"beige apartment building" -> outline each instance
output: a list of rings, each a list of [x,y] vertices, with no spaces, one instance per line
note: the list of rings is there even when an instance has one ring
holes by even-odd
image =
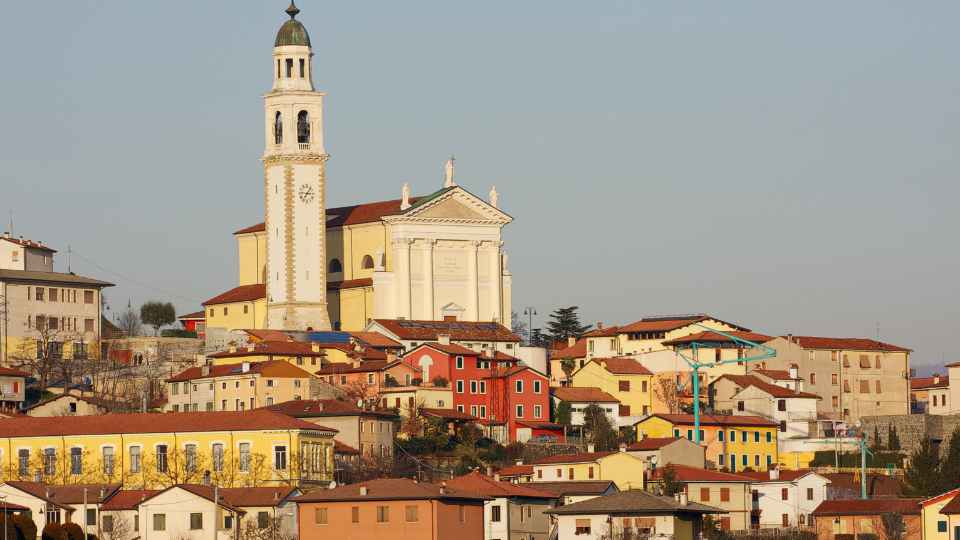
[[[910,414],[910,349],[870,339],[803,336],[782,336],[765,343],[777,351],[776,357],[763,362],[759,367],[782,370],[796,369],[805,391],[819,395],[822,399],[817,401],[818,418],[855,422],[863,416]]]
[[[0,239],[0,366],[21,366],[27,358],[37,358],[38,347],[47,349],[51,356],[68,358],[100,356],[98,350],[101,333],[101,290],[113,284],[69,273],[54,272],[53,258],[56,251],[42,243],[13,237],[6,233]]]
[[[289,401],[315,398],[319,392],[321,382],[308,372],[283,360],[265,361],[267,362],[229,364],[188,368],[168,379],[166,412],[202,411],[245,411]]]
[[[362,456],[370,458],[384,458],[393,456],[393,441],[400,422],[399,415],[391,411],[356,407],[353,403],[332,399],[304,400],[283,402],[270,407],[273,410],[301,420],[338,430],[335,440],[359,450]]]

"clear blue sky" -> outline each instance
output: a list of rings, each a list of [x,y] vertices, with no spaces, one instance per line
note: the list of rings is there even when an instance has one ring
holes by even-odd
[[[915,364],[960,360],[956,336],[960,319],[958,183],[960,96],[956,2],[659,2],[582,0],[301,2],[301,16],[313,39],[317,86],[328,93],[326,132],[330,159],[328,195],[332,206],[398,197],[404,180],[420,195],[438,188],[444,158],[457,154],[459,183],[482,196],[496,183],[503,207],[517,219],[506,231],[517,309],[534,305],[542,315],[561,305],[580,305],[585,320],[619,324],[653,313],[708,312],[763,332],[875,337],[915,349]],[[285,15],[285,1],[76,1],[6,2],[0,28],[2,58],[0,210],[14,209],[17,232],[60,248],[59,268],[65,269],[67,244],[108,270],[74,257],[74,271],[118,282],[108,295],[114,309],[153,298],[172,298],[182,313],[236,283],[234,230],[262,220],[262,93],[270,87],[272,40]]]

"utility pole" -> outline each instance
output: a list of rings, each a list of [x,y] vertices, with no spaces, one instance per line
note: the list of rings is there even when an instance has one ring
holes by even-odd
[[[530,346],[532,337],[533,327],[532,320],[535,315],[537,315],[537,310],[533,307],[526,307],[523,313],[528,316],[529,323],[527,329],[527,345]]]

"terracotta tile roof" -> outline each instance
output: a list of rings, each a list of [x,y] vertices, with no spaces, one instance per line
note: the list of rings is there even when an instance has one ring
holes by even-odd
[[[585,481],[567,481],[545,482],[536,482],[530,485],[535,485],[537,490],[552,493],[557,496],[576,495],[601,495],[610,489],[617,490],[616,486],[613,481],[605,480],[589,480]]]
[[[437,341],[439,335],[444,334],[449,335],[451,340],[462,341],[519,342],[520,338],[501,324],[492,322],[444,321],[402,320],[392,319],[375,319],[374,321],[402,340]]]
[[[612,450],[610,451],[590,452],[574,454],[562,454],[551,456],[541,458],[532,462],[533,465],[564,464],[573,463],[587,463],[594,462],[602,458],[618,453],[618,450]]]
[[[791,339],[796,342],[802,347],[806,349],[844,350],[861,351],[894,352],[911,352],[911,349],[906,348],[870,339],[856,338],[840,338],[808,336],[780,336],[786,339]]]
[[[235,235],[252,233],[265,231],[265,222],[261,222],[238,230],[233,233]]]
[[[117,490],[114,494],[107,499],[101,506],[101,511],[111,511],[136,510],[140,502],[155,495],[162,490]]]
[[[51,501],[59,505],[73,505],[82,504],[84,500],[84,491],[86,488],[86,495],[88,503],[97,504],[109,498],[112,494],[120,489],[121,484],[89,484],[55,485],[35,482],[17,481],[8,481],[6,484],[39,498]]]
[[[335,349],[350,353],[355,351],[354,347],[344,343],[334,343],[328,344],[291,341],[262,341],[247,347],[238,347],[233,350],[220,351],[207,356],[211,358],[236,358],[252,356],[294,356],[315,357],[326,356],[326,349]],[[318,350],[313,350],[315,345]]]
[[[269,406],[265,408],[296,418],[313,418],[338,416],[374,416],[388,418],[397,418],[396,413],[380,410],[370,410],[362,409],[349,402],[331,399],[323,400],[292,400]]]
[[[254,507],[273,507],[279,504],[298,490],[294,487],[282,486],[280,487],[254,487],[232,488],[220,488],[220,496],[229,504],[235,507],[243,508]]]
[[[657,515],[666,514],[704,514],[727,513],[726,510],[693,502],[683,504],[671,497],[658,496],[641,490],[628,490],[582,501],[546,510],[545,514],[565,515],[630,514],[628,515],[647,514]]]
[[[911,390],[919,390],[933,388],[945,388],[949,387],[949,376],[938,376],[936,377],[915,377],[910,379]]]
[[[423,415],[435,417],[450,420],[457,420],[474,421],[478,420],[476,417],[465,412],[461,412],[455,409],[425,408],[421,409]]]
[[[564,429],[564,425],[551,422],[542,422],[522,420],[518,420],[515,422],[519,425],[521,425],[535,429],[557,431],[561,431]]]
[[[792,381],[796,379],[790,376],[789,371],[785,370],[757,369],[750,370],[750,374],[762,375],[773,380],[788,381]]]
[[[727,336],[716,332],[708,331],[705,331],[662,342],[665,345],[683,345],[695,342],[700,343],[734,343],[734,340]],[[772,339],[772,336],[751,332],[738,331],[724,332],[739,339],[756,343],[764,343]]]
[[[334,450],[335,454],[352,455],[359,455],[360,451],[346,444],[339,441],[340,440],[334,440]]]
[[[620,327],[614,326],[610,326],[608,327],[600,328],[596,328],[587,332],[583,334],[583,338],[592,337],[613,337],[620,333]]]
[[[589,402],[612,403],[619,403],[619,401],[607,392],[595,387],[560,387],[551,389],[552,395],[561,401],[568,402]]]
[[[403,348],[402,344],[386,336],[377,332],[350,332],[351,335],[360,341],[372,347],[381,348]]]
[[[4,240],[25,248],[41,250],[51,253],[56,253],[57,251],[39,242],[27,239],[2,236],[0,236],[0,240]]]
[[[960,514],[960,497],[955,496],[953,500],[942,508],[940,512],[941,514],[950,515]]]
[[[258,341],[267,341],[286,342],[293,341],[293,338],[287,333],[280,330],[258,329],[246,329],[242,330]]]
[[[324,427],[264,409],[234,412],[229,411],[217,412],[147,413],[113,414],[71,417],[67,422],[57,417],[29,417],[0,419],[0,437],[29,437],[118,434],[231,431],[272,430],[304,430],[336,432],[337,430]]]
[[[682,439],[671,437],[664,437],[660,438],[646,437],[644,439],[634,442],[627,446],[627,451],[648,451],[657,450]]]
[[[429,347],[438,351],[451,355],[455,355],[476,357],[481,356],[479,352],[470,349],[454,343],[444,344],[437,342],[426,342],[419,345],[417,348],[424,347]],[[406,354],[412,354],[412,351]]]
[[[882,498],[877,499],[851,499],[829,500],[823,501],[813,512],[814,516],[875,515],[880,515],[886,513],[896,513],[908,515],[919,515],[921,507],[920,503],[922,499]]]
[[[551,357],[555,359],[574,359],[585,358],[587,353],[587,339],[581,338],[571,346],[566,347],[551,354]]]
[[[519,465],[514,465],[502,468],[497,473],[502,477],[527,476],[533,475],[533,465],[529,464],[521,464]]]
[[[250,284],[236,287],[209,299],[201,304],[205,306],[210,305],[239,302],[247,302],[259,300],[266,297],[265,288],[265,284]]]
[[[621,333],[654,332],[666,332],[701,322],[711,320],[725,324],[739,331],[749,332],[749,329],[710,316],[706,314],[698,314],[694,315],[653,317],[647,317],[633,323],[619,327]]]
[[[205,311],[197,311],[199,312],[194,312],[179,316],[177,320],[205,320]]]
[[[555,494],[535,490],[535,484],[514,484],[502,481],[498,481],[478,471],[474,471],[465,475],[457,477],[447,481],[447,486],[458,491],[492,498],[505,497],[538,498],[555,498]]]
[[[901,491],[902,485],[900,481],[895,477],[882,474],[868,474],[867,479],[867,492],[869,497],[887,497],[885,498],[897,497]],[[852,498],[854,492],[858,497],[861,489],[861,483],[858,475],[856,476],[852,473],[819,473],[830,480],[830,491],[837,492],[849,492]]]
[[[599,365],[612,374],[627,375],[652,375],[652,372],[637,361],[631,358],[623,357],[613,357],[611,358],[595,358],[590,361]]]
[[[388,362],[385,360],[368,360],[362,362],[355,366],[349,363],[330,363],[315,372],[318,375],[333,375],[380,372],[402,363],[399,361]]]
[[[755,426],[770,427],[780,425],[768,419],[756,416],[720,415],[701,415],[701,425],[742,426]],[[672,424],[690,426],[694,425],[694,416],[691,414],[676,414],[656,413],[650,416],[665,419]]]
[[[677,464],[670,464],[665,467],[659,468],[653,471],[652,478],[657,480],[661,479],[665,469],[669,469],[673,470],[676,480],[682,482],[752,482],[751,478],[744,475],[712,470],[698,468],[690,466]]]
[[[490,374],[483,377],[485,379],[493,379],[510,378],[517,374],[528,370],[541,378],[546,379],[546,375],[529,366],[513,366],[503,371]]]
[[[111,287],[115,284],[104,281],[68,273],[0,269],[0,280],[11,281],[38,282],[51,283],[60,283],[70,285],[87,285],[93,287]]]
[[[296,502],[372,501],[403,500],[446,500],[444,499],[475,501],[479,503],[487,498],[459,491],[449,487],[406,479],[377,479],[338,487],[334,489],[318,489],[295,498]],[[361,487],[366,488],[366,494],[361,494]]]
[[[327,229],[347,225],[353,225],[380,221],[383,217],[402,213],[400,209],[401,199],[373,202],[350,206],[330,208],[326,210],[328,218],[327,223]],[[265,231],[265,223],[261,222],[236,231],[234,234],[245,234]],[[424,197],[410,197],[410,203],[414,204]]]
[[[331,281],[327,283],[327,290],[341,290],[366,287],[373,287],[373,282],[372,278],[358,278],[358,279],[339,281]]]
[[[34,404],[24,409],[24,411],[29,411],[62,399],[73,399],[93,405],[107,412],[130,412],[131,404],[127,402],[116,401],[90,396],[85,396],[70,392],[72,393],[66,393],[58,394]]]
[[[9,377],[22,377],[27,378],[32,376],[32,374],[27,372],[12,368],[6,367],[0,367],[0,376]]]
[[[239,375],[243,375],[243,363],[188,368],[170,378],[166,382],[179,382]],[[310,373],[286,361],[280,360],[250,363],[248,367],[248,374],[258,374],[264,377],[289,378],[301,378],[308,379],[313,377]],[[203,374],[203,369],[208,369],[207,375]]]
[[[946,500],[951,499],[959,494],[960,494],[960,488],[956,488],[951,490],[929,498],[925,499],[921,502],[921,506],[925,507]]]
[[[736,473],[750,478],[757,482],[791,482],[809,474],[819,474],[809,469],[802,469],[798,470],[779,470],[779,475],[778,479],[771,478],[770,471],[743,471]]]
[[[725,374],[718,379],[726,379],[731,381],[741,388],[755,387],[773,397],[781,399],[797,398],[810,399],[822,399],[819,395],[807,392],[799,392],[770,383],[752,375],[735,375]]]

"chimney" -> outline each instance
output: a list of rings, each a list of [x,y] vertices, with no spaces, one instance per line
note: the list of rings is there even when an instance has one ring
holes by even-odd
[[[934,385],[939,384],[940,380],[940,378],[939,374],[935,373],[933,375],[933,383]]]
[[[445,495],[446,493],[446,482],[444,481],[442,482],[441,483],[440,489],[439,491],[440,495]]]
[[[386,352],[386,358],[388,362],[392,362],[397,360],[397,355],[396,351],[392,350],[390,350]]]
[[[101,487],[99,491],[100,495],[99,496],[101,500],[105,497],[106,493],[106,489],[103,487]]]
[[[453,322],[457,321],[457,317],[454,315],[444,315],[443,317],[443,321],[446,322]]]
[[[595,451],[595,445],[592,443],[588,443],[587,448],[588,453],[594,453]]]
[[[241,365],[241,369],[242,373],[248,373],[250,370],[250,362],[243,362]]]
[[[569,336],[567,340],[568,347],[570,347],[574,346],[576,342],[576,338],[573,336]]]
[[[255,350],[255,345],[251,344],[248,344],[246,348],[246,351],[249,352],[254,352]]]
[[[449,345],[450,343],[450,335],[448,334],[439,334],[437,338],[438,343],[442,345]]]
[[[602,330],[604,327],[604,325],[602,321],[596,323],[596,327],[598,330]]]
[[[203,377],[206,377],[210,375],[210,366],[208,365],[203,365],[201,369],[201,373]]]
[[[492,466],[488,465],[486,467],[486,475],[489,476],[493,476],[493,470]]]
[[[320,347],[318,343],[311,343],[311,351],[315,353],[319,352],[320,351]]]
[[[622,452],[626,452],[627,450],[627,446],[625,443],[621,443],[619,446],[619,451]]]
[[[681,491],[680,491],[678,495],[679,495],[679,499],[678,501],[681,506],[687,506],[688,504],[688,495],[685,489]]]
[[[772,480],[779,480],[780,475],[779,474],[779,469],[775,467],[774,467],[770,469],[769,470],[769,479]]]
[[[9,239],[11,236],[11,235],[10,231],[5,231],[4,233],[4,237]]]
[[[524,464],[523,460],[521,458],[520,460],[516,460],[515,465],[520,466]]]
[[[359,490],[359,494],[362,496],[366,496],[368,493],[367,487],[365,486],[360,486]]]

